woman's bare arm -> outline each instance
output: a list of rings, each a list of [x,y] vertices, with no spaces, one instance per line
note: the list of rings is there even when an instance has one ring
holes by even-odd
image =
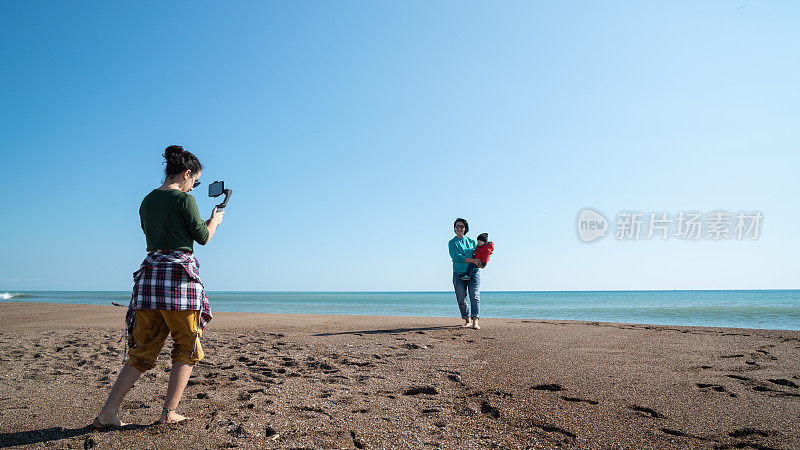
[[[215,207],[212,213],[211,218],[206,221],[206,225],[209,233],[208,241],[210,241],[214,235],[217,228],[222,221],[225,210],[219,210]]]

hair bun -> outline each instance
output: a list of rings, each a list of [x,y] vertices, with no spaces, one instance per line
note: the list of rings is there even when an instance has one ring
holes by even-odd
[[[165,149],[164,155],[163,155],[166,160],[172,160],[180,157],[185,151],[182,146],[175,145],[171,145]]]

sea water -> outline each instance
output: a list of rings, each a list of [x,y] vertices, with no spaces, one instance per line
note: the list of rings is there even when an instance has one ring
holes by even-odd
[[[480,292],[480,316],[486,318],[545,319],[675,325],[800,330],[800,290],[677,290],[673,291],[586,291]],[[454,292],[274,292],[208,291],[212,311],[271,313],[360,315],[446,317],[459,317]],[[0,302],[46,302],[109,305],[113,302],[128,306],[131,291],[0,291]]]

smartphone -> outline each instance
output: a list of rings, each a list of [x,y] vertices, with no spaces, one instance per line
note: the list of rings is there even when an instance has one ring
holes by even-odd
[[[216,197],[222,195],[224,191],[224,181],[215,181],[209,185],[209,197]]]

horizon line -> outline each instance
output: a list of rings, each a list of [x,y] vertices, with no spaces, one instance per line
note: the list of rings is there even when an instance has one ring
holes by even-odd
[[[482,290],[481,293],[536,293],[589,292],[691,292],[716,291],[728,292],[739,291],[800,291],[800,288],[758,288],[756,289],[613,289],[591,290]],[[435,290],[382,291],[366,290],[207,290],[207,292],[265,293],[452,293],[452,290],[439,291]],[[0,293],[50,292],[128,292],[132,289],[118,290],[104,290],[100,289],[88,290],[10,290],[0,289]]]

